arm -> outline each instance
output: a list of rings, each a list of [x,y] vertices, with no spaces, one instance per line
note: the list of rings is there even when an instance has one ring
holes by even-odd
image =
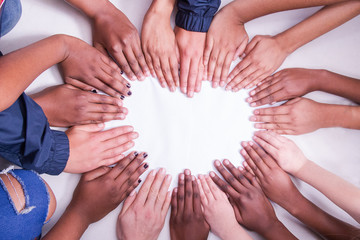
[[[242,145],[244,148],[241,152],[247,164],[246,168],[253,171],[265,193],[271,200],[277,203],[305,224],[328,239],[349,239],[357,230],[356,228],[330,215],[302,196],[300,192],[296,188],[287,174],[276,164],[275,160],[265,153],[265,151],[253,142],[243,142]]]
[[[174,32],[170,24],[170,17],[175,4],[175,0],[153,0],[153,1],[144,18],[143,23],[141,36],[142,46],[147,63],[153,76],[153,77],[157,76],[162,87],[166,87],[167,84],[172,93],[179,85],[179,72],[178,61],[179,55]]]
[[[282,64],[286,57],[298,48],[347,21],[354,17],[360,13],[360,1],[347,1],[347,2],[330,5],[325,7],[310,17],[291,28],[273,37],[267,36],[256,36],[248,45],[245,50],[246,57],[235,68],[229,76],[229,80],[232,80],[227,87],[231,89],[239,90],[244,87],[250,88],[268,76],[278,68]],[[272,48],[272,52],[266,52],[268,48]],[[249,18],[248,13],[245,18],[245,19]]]
[[[360,222],[360,209],[358,204],[360,197],[360,189],[341,178],[317,165],[306,158],[301,151],[291,140],[271,132],[262,132],[256,132],[254,140],[270,154],[277,162],[282,169],[306,182],[316,188],[337,205],[343,209],[357,221]],[[339,194],[340,191],[343,194]]]
[[[141,48],[141,44],[138,32],[134,25],[130,22],[128,18],[108,0],[68,0],[66,1],[83,12],[91,19],[93,26],[93,41],[94,47],[101,51],[105,55],[109,55],[113,57],[119,65],[121,69],[125,72],[129,79],[133,80],[137,79],[144,80],[150,73]]]
[[[59,220],[43,239],[48,240],[64,239],[68,240],[77,239],[79,240],[90,224],[98,221],[104,217],[115,208],[138,186],[141,181],[139,178],[146,169],[148,165],[143,163],[144,159],[143,154],[135,155],[133,151],[126,157],[120,160],[114,168],[103,167],[84,174],[81,178],[73,194],[73,198],[64,213]],[[97,197],[89,197],[94,195],[95,193]]]

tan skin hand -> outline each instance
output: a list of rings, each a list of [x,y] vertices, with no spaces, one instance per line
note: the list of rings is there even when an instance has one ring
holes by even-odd
[[[267,36],[262,36],[258,35],[253,38],[247,46],[245,50],[245,56],[241,62],[237,65],[229,75],[228,83],[226,87],[227,90],[239,91],[243,88],[247,89],[251,88],[270,75],[277,69],[278,69],[285,59],[288,54],[283,50],[275,37]]]
[[[303,153],[295,143],[289,139],[285,137],[279,135],[271,131],[259,131],[254,133],[254,141],[262,147],[266,152],[272,156],[272,157],[282,169],[291,174],[294,175],[305,165],[308,160]]]
[[[170,235],[172,240],[206,240],[208,236],[209,232],[209,226],[206,221],[203,213],[201,208],[201,204],[199,188],[195,179],[191,174],[190,170],[186,169],[184,172],[179,175],[178,184],[178,188],[175,188],[172,195],[171,205],[170,228]]]
[[[84,174],[74,192],[72,200],[69,207],[80,214],[90,223],[97,222],[118,206],[125,198],[128,195],[138,186],[140,181],[139,178],[146,170],[148,166],[144,161],[144,153],[137,154],[136,152],[133,152],[116,163],[118,164],[112,168],[106,167],[102,167]],[[90,197],[95,195],[97,197]]]
[[[165,89],[166,85],[172,93],[179,85],[179,53],[175,36],[175,34],[170,24],[170,17],[165,16],[160,12],[155,12],[150,8],[144,18],[141,37],[142,46],[147,63],[153,76],[158,78],[161,86]]]
[[[206,44],[204,52],[204,63],[207,73],[208,80],[212,81],[212,86],[216,88],[220,85],[222,88],[227,83],[227,79],[232,61],[242,54],[248,42],[248,37],[243,24],[236,20],[236,13],[230,4],[221,9],[215,16],[206,35]]]
[[[122,106],[122,102],[120,99],[104,95],[94,93],[76,88],[68,84],[64,84],[47,88],[40,92],[29,96],[40,105],[44,112],[51,126],[64,127],[68,127],[81,124],[85,124],[105,122],[112,120],[124,120],[129,110]]]
[[[250,106],[254,107],[281,101],[291,99],[302,96],[316,89],[315,87],[316,77],[317,70],[306,69],[296,68],[291,68],[282,70],[267,78],[257,87],[249,93],[250,97],[245,100],[250,103]]]
[[[134,132],[132,126],[124,126],[104,131],[100,131],[104,128],[104,124],[93,124],[89,125],[76,126],[71,128],[65,132],[69,139],[70,155],[64,171],[71,173],[80,173],[92,170],[101,166],[108,166],[117,162],[122,157],[124,152],[134,146],[133,140],[138,137],[138,133]]]
[[[225,180],[220,179],[214,172],[210,172],[210,175],[213,180],[223,191],[229,195],[233,203],[239,211],[237,215],[239,223],[250,229],[255,231],[263,235],[266,232],[278,221],[272,206],[265,196],[255,178],[249,173],[243,170],[241,171],[233,166],[228,160],[224,160],[224,164],[229,171],[224,168],[220,161],[216,160],[214,164],[217,170],[218,170]]]
[[[326,120],[324,104],[318,103],[312,100],[304,98],[296,98],[287,102],[283,105],[278,107],[258,109],[254,111],[254,115],[250,117],[250,121],[257,122],[262,122],[255,124],[255,128],[260,129],[265,129],[274,131],[275,133],[282,134],[297,135],[311,132],[323,127]]]
[[[291,180],[288,174],[283,171],[278,165],[273,158],[266,153],[261,147],[256,144],[252,142],[243,142],[242,145],[244,149],[241,150],[241,153],[244,158],[246,162],[248,167],[253,171],[256,177],[259,182],[262,189],[267,197],[271,200],[283,206],[285,204],[290,201],[289,198],[293,193],[298,194],[298,190],[297,189]]]
[[[146,64],[144,56],[141,48],[141,44],[138,32],[135,27],[123,13],[110,3],[105,5],[102,10],[97,13],[93,19],[93,38],[94,46],[105,54],[108,53],[114,58],[119,65],[122,71],[124,71],[130,80],[144,80],[145,76],[149,76],[150,74],[148,67]]]
[[[119,240],[156,240],[158,237],[164,225],[166,215],[170,206],[171,196],[171,192],[168,191],[171,181],[171,176],[166,174],[165,169],[160,169],[157,173],[153,169],[148,175],[138,194],[133,191],[124,203],[123,207],[119,215],[117,225],[117,235]]]
[[[89,91],[95,88],[111,96],[120,98],[122,96],[130,96],[132,91],[129,91],[130,85],[121,75],[118,67],[110,58],[103,54],[98,50],[84,42],[76,38],[70,37],[66,37],[64,41],[66,42],[66,48],[65,59],[61,62],[59,64],[65,82],[81,89]]]
[[[175,27],[176,38],[179,50],[180,58],[180,88],[182,93],[187,94],[188,97],[193,97],[194,92],[200,92],[201,88],[201,84],[204,76],[205,69],[203,63],[203,50],[205,45],[206,33],[198,32],[193,32],[177,27]]]

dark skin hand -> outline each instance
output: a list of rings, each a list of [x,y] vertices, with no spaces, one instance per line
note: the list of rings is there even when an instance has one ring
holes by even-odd
[[[44,112],[51,126],[64,127],[68,127],[81,124],[97,123],[110,121],[113,120],[124,120],[128,111],[125,107],[122,107],[123,103],[120,99],[83,90],[76,88],[68,84],[64,84],[62,85],[54,86],[47,88],[40,92],[29,96],[40,105]]]
[[[223,177],[225,181],[218,177],[214,172],[210,172],[210,176],[217,185],[226,193],[230,196],[231,202],[234,208],[236,217],[239,223],[242,224],[249,229],[257,232],[267,239],[296,239],[277,218],[275,213],[271,204],[264,194],[259,184],[251,174],[243,169],[237,168],[227,160],[223,162],[227,170],[223,166],[217,159],[214,165]]]
[[[293,215],[327,239],[334,239],[338,240],[343,239],[352,239],[356,236],[356,232],[358,229],[330,215],[319,208],[304,197],[302,195],[296,188],[287,174],[277,164],[274,159],[270,156],[261,148],[253,142],[243,142],[242,145],[245,148],[240,152],[244,157],[247,164],[246,168],[252,171],[255,175],[266,195],[269,198],[287,210]]]
[[[171,204],[170,231],[171,240],[206,240],[208,236],[209,232],[209,226],[206,221],[201,208],[201,204],[199,188],[195,179],[191,174],[190,170],[186,169],[184,172],[179,175],[178,184],[178,188],[175,188],[173,192]]]

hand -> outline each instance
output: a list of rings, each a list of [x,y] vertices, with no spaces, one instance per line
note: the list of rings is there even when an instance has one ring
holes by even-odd
[[[171,175],[165,175],[165,170],[160,168],[155,177],[155,170],[152,170],[148,175],[138,194],[133,191],[126,200],[119,215],[116,230],[118,239],[123,240],[127,239],[136,240],[156,240],[163,227],[166,215],[170,205],[171,197],[171,192],[168,191],[171,181]]]
[[[207,71],[207,76],[210,81],[212,81],[212,86],[216,88],[220,84],[221,87],[225,86],[229,72],[230,66],[232,61],[242,54],[248,42],[248,36],[242,23],[236,20],[236,13],[231,3],[220,10],[215,16],[206,35],[206,44],[204,52],[204,64]]]
[[[295,143],[289,139],[285,137],[279,135],[271,131],[259,131],[254,133],[254,141],[258,144],[268,153],[272,156],[280,167],[287,172],[295,176],[298,171],[309,161],[304,155],[303,153]]]
[[[317,70],[306,69],[296,68],[292,68],[288,69],[284,69],[265,79],[260,85],[250,92],[250,97],[245,100],[250,103],[250,106],[254,107],[263,105],[268,104],[272,104],[279,101],[287,100],[302,96],[306,94],[315,90],[316,88],[315,86]]]
[[[231,239],[251,239],[250,237],[238,223],[235,217],[234,211],[225,193],[220,190],[208,175],[204,176],[199,174],[199,178],[197,181],[200,190],[200,194],[201,202],[203,207],[205,218],[207,222],[210,226],[212,232],[219,237],[224,240]]]
[[[104,131],[100,131],[105,127],[103,123],[99,124],[96,124],[77,126],[70,128],[65,132],[69,139],[70,155],[64,170],[65,172],[74,173],[80,173],[92,170],[101,166],[108,166],[117,162],[121,158],[123,157],[123,153],[135,145],[134,144],[133,140],[138,137],[138,133],[133,132],[133,127],[129,126],[124,126]]]
[[[109,54],[114,58],[121,68],[126,74],[129,79],[134,80],[137,78],[139,80],[144,80],[145,76],[149,76],[150,74],[148,67],[146,64],[145,59],[141,47],[139,35],[135,27],[123,13],[114,6],[111,2],[108,1],[96,14],[93,18],[93,42],[95,47],[105,54]]]
[[[228,85],[226,86],[226,90],[238,91],[243,88],[249,89],[251,88],[270,75],[277,69],[278,69],[283,62],[287,56],[287,52],[283,50],[279,43],[275,37],[265,36],[255,36],[250,42],[247,46],[245,50],[245,56],[241,62],[237,65],[229,75],[228,81],[229,81]]]
[[[180,173],[178,181],[178,188],[175,188],[172,195],[171,205],[170,228],[170,235],[172,240],[206,240],[208,236],[209,232],[209,227],[206,221],[201,208],[201,203],[199,191],[199,188],[195,179],[191,174],[190,170],[187,169],[183,172],[186,174]]]
[[[60,63],[59,64],[65,82],[86,91],[90,91],[94,88],[99,90],[111,96],[119,98],[132,95],[130,90],[129,92],[130,84],[121,76],[119,67],[111,60],[99,51],[86,43],[74,37],[65,37],[66,49],[65,60]]]
[[[99,168],[87,173],[83,174],[74,192],[72,200],[68,207],[69,211],[75,211],[80,216],[89,224],[93,223],[101,219],[114,209],[138,186],[141,181],[139,177],[147,168],[149,164],[143,163],[146,155],[145,153],[138,154],[133,152],[119,161],[113,168],[105,167]]]
[[[202,56],[203,58],[203,51],[205,43],[206,33],[198,32],[192,32],[181,28],[175,27],[176,38],[180,54],[180,86],[182,93],[187,94],[188,97],[193,97],[194,92],[200,92],[205,69],[203,63]]]
[[[254,173],[263,191],[268,198],[274,202],[285,208],[287,205],[296,204],[296,196],[299,196],[299,192],[288,175],[278,165],[273,158],[266,153],[262,148],[252,142],[242,142],[242,146],[245,148],[241,150],[241,153],[244,158],[246,162],[246,168],[251,169]]]
[[[256,123],[254,128],[261,129],[265,129],[274,131],[275,133],[282,134],[297,135],[311,132],[323,127],[326,119],[326,111],[325,104],[318,103],[312,100],[304,98],[297,98],[287,102],[281,106],[260,109],[256,109],[254,112],[255,115],[250,117],[250,121],[257,122],[263,122],[261,123]]]
[[[255,178],[248,172],[234,167],[228,160],[224,160],[224,165],[229,171],[228,173],[217,159],[214,164],[217,170],[218,170],[225,180],[220,179],[214,172],[210,172],[210,175],[213,180],[224,192],[228,194],[239,211],[238,220],[240,224],[242,224],[249,229],[257,232],[264,236],[266,232],[270,231],[273,225],[279,221],[276,216],[272,206],[262,191],[261,188]]]
[[[165,9],[156,10],[156,6],[153,6],[154,2],[153,3],[146,14],[144,18],[142,29],[141,39],[145,57],[147,63],[153,76],[153,77],[157,76],[162,87],[166,88],[166,83],[172,93],[179,85],[179,52],[175,38],[175,34],[170,24],[170,16],[172,9],[171,9],[169,14],[163,12]]]
[[[51,126],[64,127],[68,127],[81,124],[98,123],[117,119],[121,120],[125,119],[128,110],[122,106],[122,101],[119,99],[86,91],[84,91],[67,84],[64,84],[47,88],[44,90],[31,96],[31,98],[39,104],[43,110]]]

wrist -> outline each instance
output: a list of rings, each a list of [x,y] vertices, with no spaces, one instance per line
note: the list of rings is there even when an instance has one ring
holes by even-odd
[[[156,14],[154,15],[165,17],[170,19],[171,14],[174,8],[175,2],[174,0],[153,0],[153,1],[146,14],[146,15],[151,14]]]
[[[282,51],[287,57],[289,55],[296,50],[296,48],[292,43],[291,39],[288,38],[286,34],[282,33],[273,36],[273,40],[274,38],[278,44],[279,47]]]
[[[309,69],[310,74],[309,75],[310,80],[311,84],[311,90],[314,91],[324,91],[325,88],[326,90],[326,84],[328,84],[328,81],[330,72],[326,70],[322,69]]]
[[[221,229],[221,231],[217,233],[219,238],[223,239],[224,240],[228,240],[237,239],[238,237],[243,235],[244,230],[236,221],[231,224],[227,225],[226,229]]]

